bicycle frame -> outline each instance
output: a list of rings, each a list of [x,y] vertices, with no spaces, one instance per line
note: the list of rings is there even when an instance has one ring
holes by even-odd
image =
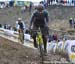
[[[43,44],[42,33],[41,32],[37,32],[37,41],[38,45]]]
[[[31,30],[32,32],[36,32],[37,33],[36,38],[37,43],[39,46],[40,54],[41,60],[42,62],[40,63],[45,64],[43,63],[44,59],[44,51],[42,46],[43,42],[42,33],[40,29],[38,30]]]
[[[36,39],[39,46],[41,59],[42,59],[42,64],[45,64],[43,63],[44,59],[43,55],[44,57],[44,55],[42,46],[43,42],[42,34],[40,30],[38,32],[37,30],[37,35]]]

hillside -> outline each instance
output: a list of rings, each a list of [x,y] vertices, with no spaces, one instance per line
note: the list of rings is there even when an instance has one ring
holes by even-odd
[[[51,6],[48,8],[50,21],[51,22],[51,26],[49,27],[58,29],[65,28],[65,29],[69,28],[69,23],[68,25],[69,18],[72,18],[70,17],[75,18],[75,7],[71,7],[63,6]]]
[[[68,21],[70,17],[71,17],[75,18],[75,7],[71,7],[61,6],[49,6],[47,10],[48,10],[49,14],[50,23],[49,21],[50,28],[55,28],[59,29],[59,27],[62,28],[69,28]],[[31,15],[29,14],[28,9],[25,13],[21,13],[21,8],[19,7],[11,7],[13,8],[0,9],[0,23],[2,24],[6,24],[4,23],[9,24],[13,26],[15,25],[15,21],[16,21],[18,17],[22,17],[25,22],[25,23],[28,28],[29,24]],[[33,10],[32,9],[32,11],[33,11]]]
[[[22,45],[15,42],[13,42],[11,41],[0,37],[0,64],[30,64],[34,62],[34,64],[36,63],[39,64],[40,60],[39,62],[40,59],[39,56],[37,52],[38,51],[27,47],[25,47]]]
[[[41,61],[41,59],[40,54],[38,49],[33,49],[26,47],[21,44],[14,42],[4,38],[0,37],[0,64],[42,64]],[[64,62],[62,63],[67,62],[69,62],[67,60],[67,56],[55,53],[56,54],[49,52],[48,51],[47,56],[44,56],[44,63],[46,60],[46,63],[44,64],[47,64],[48,61],[49,63],[52,62],[54,63],[56,61],[60,63]]]

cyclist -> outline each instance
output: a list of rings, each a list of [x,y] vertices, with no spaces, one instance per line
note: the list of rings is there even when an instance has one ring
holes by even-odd
[[[47,52],[46,46],[47,48],[47,41],[48,31],[47,27],[48,29],[48,24],[49,20],[48,17],[48,13],[44,8],[42,4],[39,4],[37,7],[37,9],[32,15],[30,23],[30,27],[29,28],[34,30],[38,30],[39,26],[42,33],[42,35],[44,46],[44,52]],[[38,46],[36,42],[36,33],[34,33],[33,37],[34,43],[34,47],[36,47],[37,49]],[[33,26],[33,27],[32,28],[32,26]]]
[[[24,21],[22,21],[22,18],[18,18],[18,20],[16,22],[16,28],[18,32],[23,34],[23,39],[24,41],[24,37],[25,27]]]

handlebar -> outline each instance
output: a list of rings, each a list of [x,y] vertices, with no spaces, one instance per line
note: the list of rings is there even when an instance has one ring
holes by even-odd
[[[37,32],[41,32],[41,30],[36,30],[32,29],[29,31]]]

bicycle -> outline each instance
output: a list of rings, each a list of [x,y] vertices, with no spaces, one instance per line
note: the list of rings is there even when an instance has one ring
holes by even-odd
[[[18,40],[21,41],[19,42],[23,44],[24,42],[24,33],[22,29],[20,29],[18,31],[19,33]]]
[[[37,43],[39,47],[38,49],[40,50],[40,54],[41,60],[42,62],[40,63],[45,64],[43,63],[44,59],[44,52],[42,44],[43,46],[43,40],[41,30],[40,29],[38,30],[30,30],[37,33],[36,38]]]

